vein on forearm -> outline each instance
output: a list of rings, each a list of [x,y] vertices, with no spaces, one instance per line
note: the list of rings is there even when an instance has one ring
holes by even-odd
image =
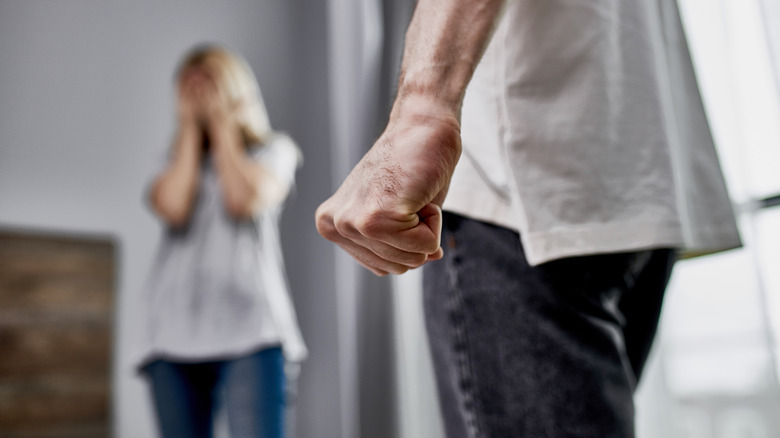
[[[459,115],[465,89],[490,40],[503,10],[506,0],[420,0],[418,4],[406,35],[406,39],[397,99],[402,101],[409,95],[422,95],[436,99],[448,105]]]

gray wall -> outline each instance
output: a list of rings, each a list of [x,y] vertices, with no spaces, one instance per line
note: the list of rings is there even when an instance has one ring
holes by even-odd
[[[113,236],[119,244],[121,265],[118,283],[114,398],[115,436],[128,438],[155,436],[145,385],[134,373],[133,364],[140,309],[139,295],[159,235],[159,225],[145,207],[142,196],[150,177],[164,155],[173,129],[172,71],[183,51],[200,41],[221,41],[245,54],[257,74],[275,128],[287,131],[299,142],[307,158],[298,178],[298,188],[285,213],[282,228],[288,268],[301,324],[312,353],[301,374],[297,429],[299,437],[337,437],[341,435],[339,391],[338,352],[332,246],[317,236],[311,220],[317,204],[331,188],[327,80],[327,33],[325,1],[293,2],[282,0],[215,2],[204,0],[113,2],[83,0],[26,2],[0,1],[0,227],[49,230],[71,233]]]

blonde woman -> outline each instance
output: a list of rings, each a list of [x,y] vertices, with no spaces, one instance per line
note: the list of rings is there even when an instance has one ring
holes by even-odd
[[[140,366],[150,382],[161,433],[165,437],[211,437],[214,413],[224,406],[232,437],[283,438],[286,388],[285,365],[301,361],[306,354],[288,293],[279,243],[278,222],[281,206],[291,188],[301,156],[289,137],[272,132],[257,83],[250,68],[238,55],[220,46],[201,46],[186,55],[176,74],[178,127],[168,162],[153,182],[148,196],[152,208],[167,227],[147,285],[146,346]]]

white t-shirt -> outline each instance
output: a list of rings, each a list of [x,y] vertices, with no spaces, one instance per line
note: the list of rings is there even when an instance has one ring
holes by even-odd
[[[703,254],[739,246],[741,242],[695,79],[675,0],[511,0],[467,90],[462,112],[463,154],[455,172],[443,209],[519,231],[529,263],[537,264],[563,257],[671,246]]]
[[[300,361],[308,354],[301,337],[289,295],[279,240],[278,221],[282,205],[264,210],[248,220],[235,220],[226,212],[214,163],[210,157],[204,160],[198,194],[189,225],[183,230],[166,229],[144,292],[146,309],[142,326],[145,331],[140,365],[159,358],[180,361],[198,361],[234,358],[268,346],[281,345],[287,360]],[[299,150],[287,136],[277,135],[264,145],[250,151],[251,156],[291,185],[299,160]]]

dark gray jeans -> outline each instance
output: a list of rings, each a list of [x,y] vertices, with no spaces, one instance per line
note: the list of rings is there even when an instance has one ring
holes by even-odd
[[[664,292],[676,257],[675,251],[668,249],[568,258],[533,267],[528,265],[517,232],[445,212],[443,235],[444,259],[426,265],[424,276],[425,314],[445,427],[448,438],[555,438],[564,437],[625,438],[634,436],[633,393],[655,334]]]

